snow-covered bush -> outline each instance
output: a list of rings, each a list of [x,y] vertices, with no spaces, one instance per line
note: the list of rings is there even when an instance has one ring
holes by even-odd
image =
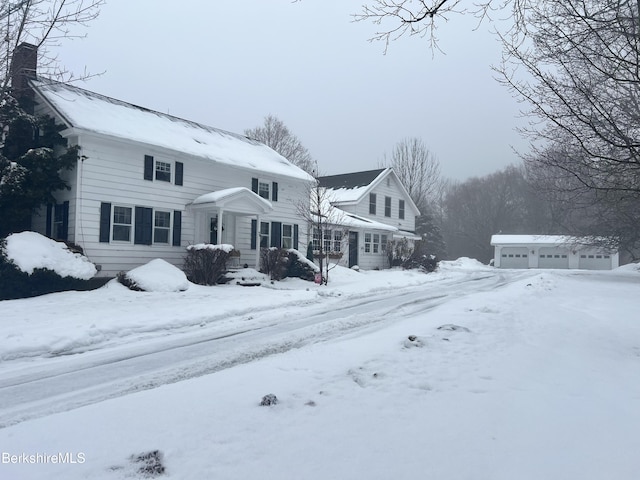
[[[294,249],[281,249],[273,247],[268,249],[261,250],[261,272],[270,275],[271,280],[281,280],[288,277],[297,278],[313,282],[315,274],[319,269],[314,263],[309,260],[298,251]]]
[[[99,282],[90,281],[97,272],[96,267],[81,254],[70,250],[65,243],[55,241],[34,232],[22,232],[10,235],[0,243],[0,300],[31,297],[49,293],[71,290],[85,290],[99,286]]]
[[[421,241],[417,241],[413,250],[409,256],[401,264],[403,269],[419,269],[427,273],[435,271],[438,266],[438,261],[435,255],[430,254],[427,247],[426,242]]]
[[[201,285],[215,285],[219,283],[224,283],[224,275],[227,269],[227,263],[231,254],[234,249],[233,245],[223,244],[195,244],[187,247],[187,255],[185,258],[183,269],[189,281]]]
[[[294,249],[289,249],[288,254],[290,260],[287,273],[287,277],[294,277],[309,281],[314,281],[315,274],[319,272],[319,267],[314,263],[304,256],[298,251]]]
[[[269,275],[272,280],[280,280],[286,277],[286,273],[288,260],[288,256],[286,250],[275,247],[268,248],[262,248],[260,252],[260,265],[259,272]]]
[[[133,269],[126,273],[122,272],[118,274],[117,279],[120,283],[135,291],[162,292],[174,292],[187,290],[189,285],[186,275],[181,270],[169,263],[161,259],[154,259],[146,264]]]
[[[390,267],[391,266],[400,266],[410,258],[414,251],[413,245],[405,238],[400,238],[402,239],[388,241],[386,249]]]

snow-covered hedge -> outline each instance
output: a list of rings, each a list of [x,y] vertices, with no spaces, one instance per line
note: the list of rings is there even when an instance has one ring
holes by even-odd
[[[70,250],[65,243],[55,241],[34,232],[23,232],[10,235],[0,243],[0,300],[30,297],[55,292],[70,290],[85,290],[100,285],[89,282],[97,272],[96,267],[81,254]]]
[[[184,291],[188,289],[189,283],[185,274],[179,269],[173,265],[161,259],[154,259],[146,264],[133,269],[126,273],[122,273],[118,275],[118,281],[133,290],[152,292],[171,292]]]

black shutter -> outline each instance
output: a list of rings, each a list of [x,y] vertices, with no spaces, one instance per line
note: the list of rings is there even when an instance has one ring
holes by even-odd
[[[62,231],[60,236],[60,240],[64,240],[64,241],[68,240],[68,235],[69,213],[69,201],[65,201],[61,206],[62,210]]]
[[[271,247],[281,248],[282,244],[281,238],[282,236],[282,231],[281,222],[271,222]]]
[[[272,182],[272,201],[278,201],[278,183],[276,182]]]
[[[149,208],[135,206],[135,221],[134,244],[151,245],[152,241],[152,224],[153,210]]]
[[[183,174],[184,166],[182,162],[177,162],[176,160],[175,165],[175,185],[182,186],[183,184]]]
[[[104,242],[108,243],[110,234],[111,212],[111,203],[102,202],[100,210],[100,219],[99,238],[99,242]]]
[[[251,250],[255,250],[257,247],[257,220],[252,218],[251,223]]]
[[[297,250],[298,249],[299,239],[299,228],[298,224],[294,224],[293,241],[293,248]]]
[[[173,222],[173,243],[172,241],[173,246],[181,246],[181,211],[174,211]]]
[[[153,156],[148,155],[144,155],[144,179],[152,181],[153,179],[153,172],[154,160]]]
[[[258,178],[252,178],[252,191],[257,194],[258,194]]]
[[[46,211],[46,220],[45,235],[50,238],[51,238],[52,234],[52,206],[51,204],[47,204]]]

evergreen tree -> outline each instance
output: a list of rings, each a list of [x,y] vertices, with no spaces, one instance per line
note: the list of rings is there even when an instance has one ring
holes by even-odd
[[[6,95],[0,105],[0,127],[5,134],[0,147],[0,237],[4,237],[11,233],[29,229],[31,225],[31,216],[39,206],[50,203],[55,203],[54,191],[70,188],[61,176],[62,171],[73,169],[78,158],[78,147],[66,148],[66,140],[58,133],[65,127],[56,125],[53,118],[46,116],[38,116],[27,113],[13,97]]]
[[[416,233],[420,235],[425,245],[425,251],[431,255],[435,255],[438,260],[447,258],[447,248],[439,223],[432,213],[426,212],[416,218]]]

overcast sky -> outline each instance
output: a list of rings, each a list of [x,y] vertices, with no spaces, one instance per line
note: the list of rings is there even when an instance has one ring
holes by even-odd
[[[241,0],[186,0],[179,2],[164,0],[108,0],[99,18],[87,26],[88,38],[64,43],[59,50],[59,61],[74,71],[106,72],[78,86],[115,98],[236,133],[261,125],[266,114],[278,116],[312,153],[323,175],[378,168],[397,142],[407,137],[420,137],[441,163],[443,176],[458,180],[489,174],[519,160],[512,147],[522,150],[526,144],[513,128],[523,121],[518,118],[520,106],[505,88],[495,81],[490,66],[499,62],[501,46],[488,32],[489,25],[474,32],[475,20],[456,16],[440,24],[439,35],[444,54],[431,52],[425,39],[405,37],[393,43],[385,56],[381,42],[367,42],[377,28],[370,23],[353,23],[351,17],[366,0]]]

